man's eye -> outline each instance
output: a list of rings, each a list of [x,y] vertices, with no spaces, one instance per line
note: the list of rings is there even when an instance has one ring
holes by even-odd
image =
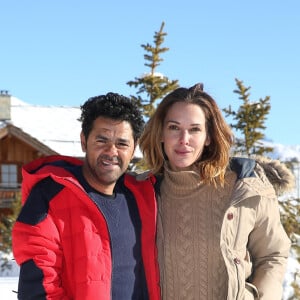
[[[121,142],[117,144],[119,145],[118,146],[123,148],[128,147],[129,147],[129,144]]]
[[[96,140],[97,142],[101,143],[105,143],[108,141],[106,139],[100,138]]]

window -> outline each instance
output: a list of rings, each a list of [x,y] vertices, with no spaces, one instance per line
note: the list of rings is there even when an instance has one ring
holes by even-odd
[[[0,186],[3,187],[14,188],[18,187],[18,182],[17,165],[13,164],[1,164],[0,175],[1,175],[0,178],[1,179]]]

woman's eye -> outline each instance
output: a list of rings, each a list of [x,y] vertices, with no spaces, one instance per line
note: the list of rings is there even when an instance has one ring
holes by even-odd
[[[192,132],[197,132],[202,130],[198,127],[194,127],[189,130]]]
[[[178,126],[176,125],[169,125],[168,129],[171,130],[178,130]]]

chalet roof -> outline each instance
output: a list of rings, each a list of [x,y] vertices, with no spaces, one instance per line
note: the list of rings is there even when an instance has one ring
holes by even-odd
[[[81,112],[79,107],[31,105],[20,100],[15,97],[11,96],[11,121],[0,121],[0,131],[10,127],[10,131],[14,130],[14,134],[18,134],[21,137],[26,138],[26,135],[34,141],[45,145],[45,149],[61,154],[79,157],[83,156],[80,143],[80,138],[81,124],[78,120]],[[12,127],[8,125],[14,125]]]
[[[79,157],[85,156],[81,149],[80,139],[81,123],[79,120],[81,113],[80,107],[64,106],[46,106],[29,104],[11,95],[11,106],[10,111],[11,117],[10,121],[0,121],[0,139],[3,134],[8,131],[21,139],[30,139],[30,143],[38,148],[44,155],[57,154]],[[135,154],[135,157],[141,157],[142,155],[138,147]]]
[[[21,129],[17,127],[10,123],[6,122],[5,126],[0,127],[0,140],[4,137],[8,136],[7,135],[16,137],[17,138],[25,143],[29,144],[33,147],[38,150],[41,155],[52,155],[59,154],[59,153],[53,150],[35,138],[25,132]],[[5,123],[1,124],[4,125],[4,124]]]

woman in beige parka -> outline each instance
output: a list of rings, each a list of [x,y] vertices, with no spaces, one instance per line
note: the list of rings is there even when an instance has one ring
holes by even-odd
[[[247,158],[230,158],[230,150],[233,140],[232,132],[223,118],[220,110],[211,96],[204,92],[202,83],[189,88],[179,88],[167,95],[158,106],[155,113],[150,119],[140,141],[140,146],[146,162],[157,178],[158,214],[157,244],[161,279],[162,300],[228,300],[243,299],[280,300],[282,296],[282,285],[286,269],[287,258],[289,254],[290,242],[280,222],[279,207],[274,187],[282,192],[293,180],[291,173],[279,162],[265,160],[259,161]]]

